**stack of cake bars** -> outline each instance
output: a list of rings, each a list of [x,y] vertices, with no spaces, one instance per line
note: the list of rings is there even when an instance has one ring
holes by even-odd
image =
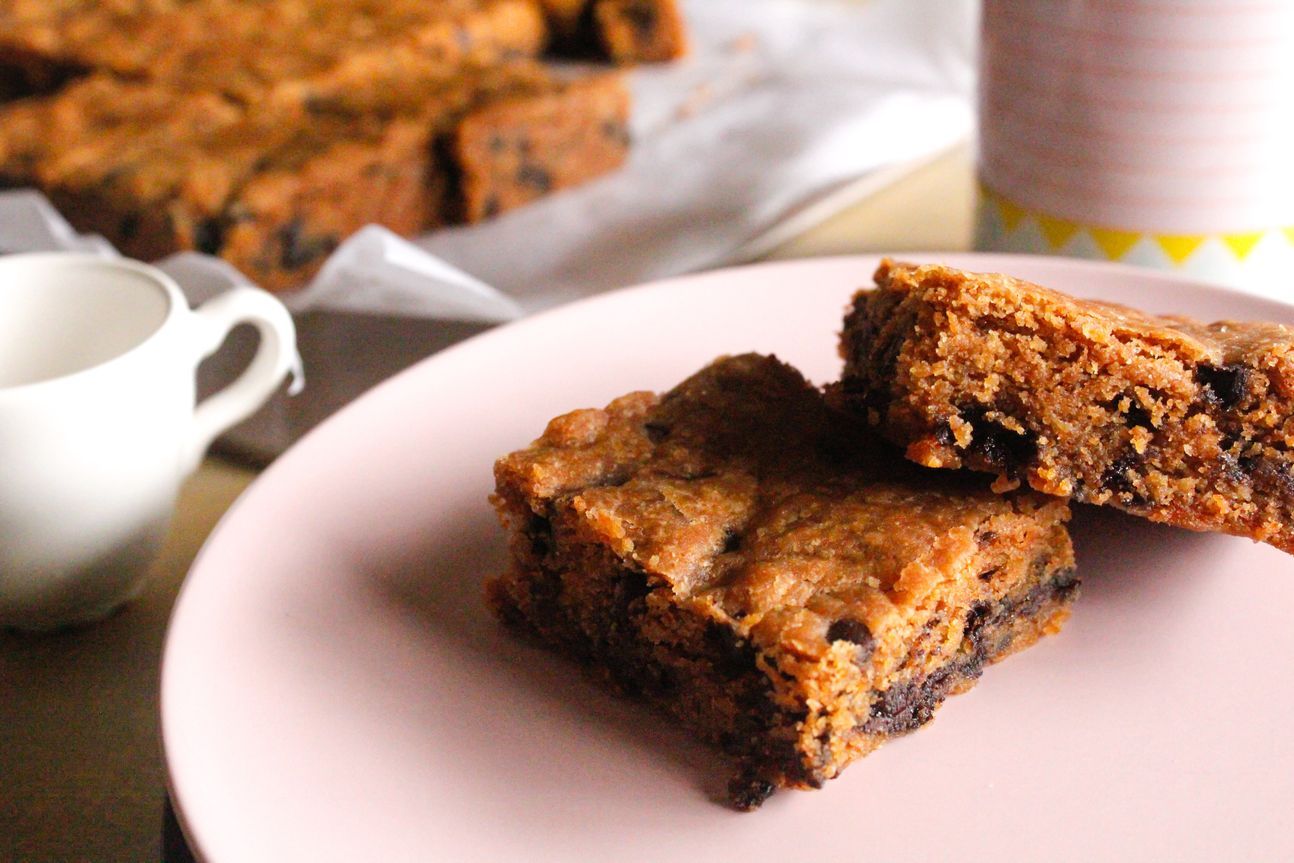
[[[410,236],[442,225],[483,220],[619,167],[629,148],[629,95],[620,74],[603,73],[571,80],[536,59],[550,48],[575,56],[625,63],[666,60],[684,52],[684,30],[672,0],[0,0],[0,187],[39,187],[78,229],[102,234],[128,256],[151,260],[175,251],[195,250],[222,256],[264,287],[277,291],[301,285],[347,235],[372,222]]]
[[[1059,630],[1079,589],[1067,523],[1070,499],[1106,505],[1185,528],[1230,532],[1294,551],[1294,330],[1275,324],[1198,323],[1078,300],[1008,277],[884,263],[875,288],[859,292],[843,326],[844,377],[820,391],[773,356],[723,357],[664,396],[641,392],[553,419],[537,442],[497,462],[495,505],[510,536],[511,568],[487,584],[487,602],[501,621],[574,658],[617,690],[641,697],[736,758],[730,800],[742,810],[756,807],[778,787],[815,788],[888,738],[922,726],[945,697],[970,688],[986,666]]]

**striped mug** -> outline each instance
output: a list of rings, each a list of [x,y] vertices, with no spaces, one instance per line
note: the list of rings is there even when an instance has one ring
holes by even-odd
[[[1271,0],[985,0],[981,65],[980,200],[976,246],[986,250],[1057,254],[1154,266],[1294,300],[1294,1]]]

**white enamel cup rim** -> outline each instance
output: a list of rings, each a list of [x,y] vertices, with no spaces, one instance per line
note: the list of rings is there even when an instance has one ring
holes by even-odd
[[[132,345],[102,360],[66,373],[10,386],[0,385],[0,404],[40,392],[93,382],[137,361],[153,349],[189,308],[177,283],[160,269],[138,261],[108,258],[91,254],[64,252],[39,252],[0,256],[0,297],[5,292],[7,279],[12,275],[21,277],[23,270],[41,272],[78,269],[101,270],[138,277],[141,283],[160,291],[167,304],[166,312],[155,327]]]

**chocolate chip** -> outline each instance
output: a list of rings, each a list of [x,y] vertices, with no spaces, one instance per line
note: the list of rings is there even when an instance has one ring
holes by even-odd
[[[531,551],[538,557],[544,557],[553,550],[553,532],[550,520],[540,515],[532,515],[527,524],[525,532],[530,541]]]
[[[950,425],[945,423],[937,426],[934,437],[937,443],[944,446],[952,446],[955,442],[955,435]]]
[[[755,653],[750,644],[742,639],[729,627],[716,623],[711,623],[706,628],[704,638],[707,646],[714,657],[714,666],[719,675],[730,680],[739,678],[753,669]]]
[[[221,221],[217,219],[212,218],[203,220],[195,226],[193,240],[195,250],[208,255],[218,255],[224,243],[224,227]]]
[[[752,770],[744,770],[729,781],[728,786],[728,796],[733,806],[740,811],[747,812],[757,809],[775,792],[776,788],[772,782]]]
[[[872,707],[868,718],[863,724],[864,731],[871,734],[895,735],[913,730],[929,721],[942,697],[935,694],[938,685],[933,685],[930,676],[923,683],[909,682],[894,684],[881,694]]]
[[[1238,484],[1246,484],[1250,479],[1249,473],[1242,466],[1239,459],[1228,449],[1224,449],[1218,456],[1218,460],[1223,476],[1232,482]]]
[[[1124,414],[1126,424],[1130,427],[1140,427],[1148,429],[1152,429],[1154,426],[1150,412],[1131,396],[1127,396],[1129,404]]]
[[[1251,369],[1241,364],[1234,364],[1219,366],[1208,364],[1202,364],[1196,368],[1196,382],[1205,389],[1205,398],[1225,409],[1231,409],[1239,405],[1246,396],[1253,373]]]
[[[829,642],[842,641],[850,642],[862,648],[865,652],[870,653],[875,645],[875,639],[867,625],[863,621],[853,618],[842,618],[833,622],[828,628],[826,637]]]
[[[1251,477],[1255,485],[1278,494],[1288,501],[1294,500],[1294,468],[1287,462],[1266,455],[1243,456],[1239,460],[1240,467]]]
[[[533,188],[543,195],[552,190],[553,182],[551,174],[546,170],[538,166],[528,163],[522,165],[518,171],[516,179],[519,184]]]
[[[650,441],[655,444],[662,442],[669,434],[671,430],[669,426],[655,422],[649,422],[644,425],[644,428]]]
[[[625,569],[616,583],[614,597],[614,604],[621,614],[628,614],[633,606],[648,595],[651,589],[646,574],[639,570]]]
[[[601,128],[603,136],[619,146],[629,146],[631,143],[631,136],[627,127],[623,122],[608,120],[603,122]]]
[[[1070,567],[1059,570],[1054,573],[1050,582],[1051,589],[1055,592],[1062,595],[1073,592],[1080,585],[1080,580],[1074,567]]]
[[[1120,456],[1103,472],[1100,481],[1101,489],[1128,496],[1127,504],[1141,506],[1146,504],[1150,501],[1138,490],[1134,481],[1129,476],[1129,472],[1134,472],[1143,462],[1142,457],[1134,452],[1130,451]]]
[[[978,579],[984,582],[989,582],[1001,569],[1001,567],[993,567],[978,574]]]
[[[137,235],[140,229],[142,220],[138,213],[133,213],[127,215],[120,220],[118,227],[118,236],[123,241],[129,241],[134,239]]]
[[[658,24],[658,16],[656,8],[652,2],[637,2],[625,7],[623,11],[624,16],[637,32],[637,38],[645,40],[651,39]]]
[[[280,264],[285,269],[291,270],[306,266],[329,254],[338,244],[336,238],[328,236],[311,236],[306,232],[303,222],[299,219],[294,219],[277,231],[276,235],[281,245]]]
[[[725,535],[724,542],[721,553],[727,554],[736,552],[741,549],[743,539],[740,533],[734,530],[729,530]]]
[[[987,410],[981,407],[964,412],[963,418],[972,425],[972,441],[967,449],[1011,479],[1019,479],[1025,466],[1033,461],[1037,454],[1036,440],[1032,434],[1016,432],[1007,428],[997,421],[986,419]]]
[[[973,605],[967,614],[963,630],[963,637],[973,642],[978,640],[988,620],[992,607],[987,603],[981,602]]]

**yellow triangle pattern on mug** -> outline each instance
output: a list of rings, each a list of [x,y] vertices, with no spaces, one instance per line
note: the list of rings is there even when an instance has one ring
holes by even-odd
[[[1053,252],[1059,252],[1080,234],[1087,235],[1106,258],[1112,261],[1122,260],[1141,240],[1150,240],[1176,265],[1181,266],[1208,241],[1216,237],[1237,261],[1244,262],[1266,237],[1270,236],[1294,246],[1294,226],[1264,231],[1252,231],[1224,234],[1160,234],[1089,225],[1031,210],[998,194],[981,183],[979,187],[982,201],[993,210],[1006,234],[1013,234],[1028,225],[1034,225]]]
[[[1174,263],[1179,265],[1183,263],[1208,239],[1207,235],[1156,235],[1154,238],[1157,243]]]
[[[1071,240],[1079,229],[1079,225],[1072,221],[1039,214],[1036,218],[1042,233],[1053,250],[1058,250]]]
[[[1090,228],[1089,231],[1097,245],[1109,260],[1116,261],[1121,259],[1142,237],[1141,233],[1101,228]]]
[[[1222,237],[1223,241],[1239,260],[1245,260],[1266,233],[1262,231],[1228,235]]]

